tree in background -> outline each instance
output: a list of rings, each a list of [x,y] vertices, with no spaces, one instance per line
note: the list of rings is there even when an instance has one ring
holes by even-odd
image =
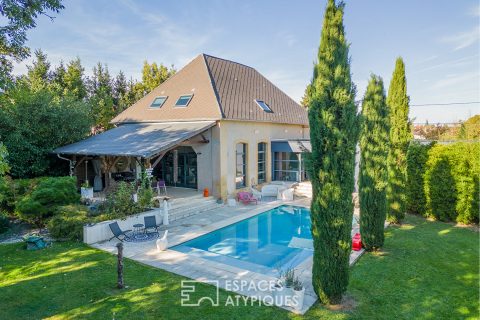
[[[329,0],[326,7],[317,62],[311,87],[308,107],[312,150],[309,169],[313,188],[313,197],[311,206],[312,234],[314,242],[313,276],[312,281],[315,292],[323,303],[337,303],[341,301],[342,295],[346,290],[349,277],[349,260],[351,248],[351,232],[353,209],[352,195],[354,188],[355,148],[358,136],[358,122],[354,100],[355,88],[351,78],[349,53],[349,46],[346,42],[343,21],[344,4]]]
[[[70,92],[67,80],[72,68],[65,69],[62,63],[52,72],[46,55],[38,49],[35,53],[36,60],[28,67],[28,73],[17,78],[0,98],[0,140],[3,141],[9,151],[8,160],[10,164],[12,178],[25,178],[38,176],[62,174],[65,166],[65,161],[60,161],[50,154],[54,148],[80,140],[86,137],[90,131],[91,123],[87,102],[78,98],[75,92]],[[77,63],[72,62],[67,65],[69,66]]]
[[[86,103],[67,97],[56,97],[46,89],[34,91],[25,84],[18,84],[2,98],[0,112],[0,136],[9,151],[8,159],[11,166],[11,173],[13,177],[22,178],[56,174],[52,161],[57,161],[49,154],[53,149],[59,146],[79,141],[87,136],[90,130],[91,124]]]
[[[409,98],[407,94],[407,89],[404,60],[401,57],[397,58],[395,67],[390,84],[387,101],[390,112],[390,148],[388,158],[388,175],[387,198],[387,217],[390,222],[395,223],[400,223],[405,216],[406,206],[406,156],[410,140],[413,138],[411,129],[411,125],[408,118],[409,110]]]
[[[36,26],[36,20],[40,14],[50,17],[53,21],[54,18],[48,15],[49,12],[57,13],[64,8],[60,0],[31,0],[27,1],[21,0],[0,0],[0,13],[3,18],[2,26],[0,29],[0,88],[4,90],[12,80],[10,74],[13,68],[12,61],[19,62],[28,57],[30,53],[29,48],[24,45],[27,39],[26,31]]]
[[[145,60],[142,72],[142,80],[137,88],[138,94],[142,96],[137,98],[143,97],[165,81],[176,72],[172,65],[170,69],[162,64],[158,65],[154,62],[150,65],[147,60],[146,62]]]
[[[9,172],[10,168],[7,161],[8,152],[6,147],[5,146],[1,141],[0,143],[0,179],[7,173]]]
[[[110,129],[113,125],[109,123],[115,115],[113,96],[113,83],[107,66],[103,66],[100,62],[93,68],[93,75],[89,80],[89,100],[91,116],[94,123],[93,132],[98,133]]]
[[[383,246],[384,240],[384,225],[386,218],[386,211],[387,207],[386,196],[387,177],[388,177],[386,160],[388,156],[389,132],[389,125],[388,108],[386,102],[386,96],[382,78],[372,75],[363,100],[362,107],[360,145],[361,153],[359,183],[360,217],[360,229],[362,237],[362,243],[367,250],[375,250]]]

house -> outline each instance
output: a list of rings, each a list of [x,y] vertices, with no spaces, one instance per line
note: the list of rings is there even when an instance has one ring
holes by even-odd
[[[115,128],[73,144],[58,148],[54,152],[71,162],[72,167],[80,182],[87,180],[99,191],[112,179],[132,179],[139,176],[142,167],[151,169],[153,175],[171,186],[199,189],[208,188],[213,196],[225,198],[240,189],[274,180],[301,181],[306,179],[304,160],[302,153],[310,149],[307,111],[253,68],[242,64],[204,54],[200,54],[177,73],[113,119]]]

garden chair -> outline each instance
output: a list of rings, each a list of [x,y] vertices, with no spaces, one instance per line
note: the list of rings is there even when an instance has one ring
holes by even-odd
[[[238,201],[243,203],[246,204],[250,203],[255,202],[255,204],[258,204],[258,199],[255,197],[254,197],[252,193],[246,192],[238,192],[237,195],[237,199]]]
[[[156,187],[158,195],[159,196],[161,195],[161,191],[163,191],[166,197],[167,193],[166,184],[164,180],[158,180]]]
[[[158,227],[157,225],[155,216],[145,216],[144,219],[144,228],[146,232],[149,229],[155,229],[155,231],[158,235]]]
[[[119,226],[117,222],[115,222],[109,224],[110,229],[114,236],[108,240],[115,238],[123,242],[125,239],[129,239],[130,237],[126,234],[132,230],[128,230],[122,231]],[[123,238],[120,238],[121,237]]]

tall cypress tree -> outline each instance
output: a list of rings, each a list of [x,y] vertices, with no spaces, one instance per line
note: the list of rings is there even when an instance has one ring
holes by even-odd
[[[367,88],[363,101],[362,108],[360,145],[361,151],[359,185],[360,213],[360,229],[362,237],[362,243],[367,250],[373,250],[383,246],[384,240],[384,224],[386,217],[387,201],[386,203],[387,167],[386,160],[388,156],[389,130],[389,125],[388,108],[386,102],[386,96],[382,78],[372,75]]]
[[[407,89],[404,60],[399,57],[396,61],[395,69],[392,76],[388,93],[387,103],[390,109],[390,148],[388,158],[388,176],[387,199],[387,217],[390,222],[395,223],[400,223],[405,216],[406,204],[406,156],[409,143],[412,138],[412,134],[410,124],[408,119],[409,109],[409,98],[407,94]]]
[[[349,275],[349,259],[351,247],[351,230],[353,210],[352,195],[354,183],[355,149],[358,132],[356,109],[354,102],[355,88],[351,78],[349,55],[349,46],[346,42],[343,21],[344,2],[336,4],[334,0],[329,0],[325,11],[317,63],[314,68],[313,78],[309,92],[308,105],[312,151],[309,167],[312,182],[313,196],[311,207],[312,233],[314,244],[313,275],[312,281],[315,292],[323,303],[339,303],[347,287]]]

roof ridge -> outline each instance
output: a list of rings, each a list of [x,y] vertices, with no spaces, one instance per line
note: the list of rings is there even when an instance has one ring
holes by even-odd
[[[240,65],[257,71],[258,72],[255,68],[248,65],[231,60],[222,58],[215,56],[214,56],[207,54],[203,53],[200,55],[203,55],[206,61],[206,57],[215,58],[213,59],[221,60],[232,63]]]
[[[214,92],[222,119],[226,118],[224,111],[220,98],[217,88],[217,86],[213,76],[212,75],[209,64],[207,61],[206,57],[212,57],[203,53],[201,55],[203,58],[204,63],[209,77],[213,92]]]

